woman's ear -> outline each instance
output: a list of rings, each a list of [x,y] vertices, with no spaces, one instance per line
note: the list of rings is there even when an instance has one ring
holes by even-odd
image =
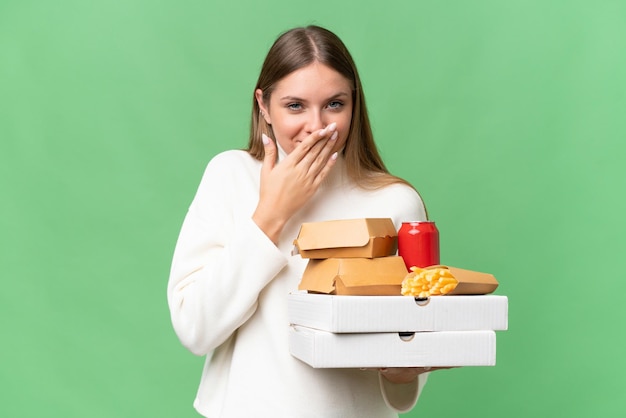
[[[255,92],[255,97],[260,110],[261,115],[264,119],[268,125],[271,125],[271,118],[270,118],[268,110],[265,105],[263,99],[263,93],[261,89],[256,89]]]

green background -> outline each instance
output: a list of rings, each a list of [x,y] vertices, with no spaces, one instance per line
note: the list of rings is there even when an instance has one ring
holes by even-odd
[[[264,55],[278,33],[293,26],[314,23],[332,28],[349,46],[361,72],[376,137],[389,168],[419,188],[441,233],[442,263],[493,273],[502,284],[496,293],[509,296],[509,330],[498,334],[498,366],[455,369],[433,374],[416,409],[406,416],[441,417],[624,416],[625,365],[623,328],[624,250],[626,102],[626,2],[609,0],[337,1],[50,0],[0,0],[0,254],[1,260],[0,319],[2,323],[0,387],[1,417],[196,417],[191,405],[204,361],[183,349],[171,329],[165,293],[171,256],[182,220],[208,160],[219,151],[245,146],[253,87]]]

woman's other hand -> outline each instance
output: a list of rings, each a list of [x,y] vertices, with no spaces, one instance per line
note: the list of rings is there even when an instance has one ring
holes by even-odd
[[[391,382],[391,383],[400,384],[410,383],[421,374],[444,369],[449,369],[453,367],[405,367],[400,368],[382,368],[378,370],[384,378]]]

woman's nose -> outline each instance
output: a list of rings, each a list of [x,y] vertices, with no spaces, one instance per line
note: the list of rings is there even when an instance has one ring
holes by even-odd
[[[310,112],[307,119],[306,124],[306,129],[308,133],[312,133],[317,130],[324,128],[326,125],[323,120],[320,112]]]

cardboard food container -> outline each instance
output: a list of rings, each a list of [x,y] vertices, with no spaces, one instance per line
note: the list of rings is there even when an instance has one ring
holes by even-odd
[[[397,250],[397,229],[390,218],[363,218],[361,219],[335,220],[321,222],[303,223],[298,235],[294,242],[295,248],[302,258],[320,259],[335,258],[371,258],[395,255]]]
[[[464,366],[494,366],[496,362],[496,336],[494,331],[485,330],[473,331],[455,331],[404,333],[367,333],[339,334],[297,326],[291,326],[289,332],[289,348],[291,355],[315,368],[409,367]]]
[[[508,297],[498,295],[458,295],[454,297],[431,297],[426,300],[419,300],[410,296],[343,296],[307,293],[302,290],[288,294],[288,319],[290,324],[302,326],[335,333],[368,333],[405,331],[412,332],[491,330],[500,331],[508,330]]]
[[[398,256],[388,256],[370,259],[366,258],[332,258],[320,260],[314,259],[309,260],[306,267],[299,285],[299,290],[305,290],[309,292],[338,295],[363,295],[367,296],[384,295],[400,296],[401,292],[401,284],[407,273],[403,259]]]
[[[491,293],[495,291],[499,285],[495,277],[491,274],[473,271],[454,267],[444,266],[431,266],[433,267],[446,267],[458,282],[458,283],[454,290],[446,295],[483,295]]]

